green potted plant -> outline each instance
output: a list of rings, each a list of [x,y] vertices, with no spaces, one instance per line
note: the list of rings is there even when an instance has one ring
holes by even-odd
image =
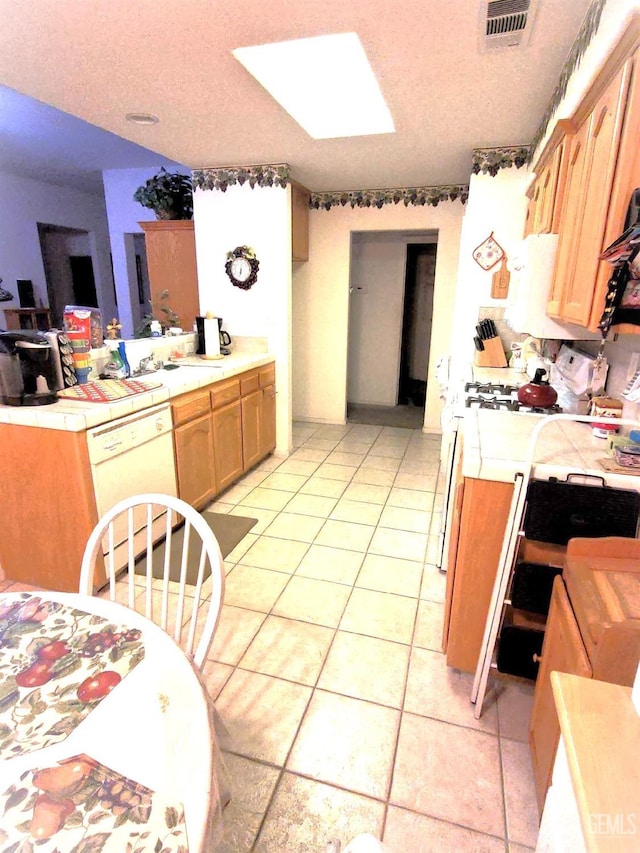
[[[136,190],[133,196],[134,201],[153,210],[157,219],[166,220],[191,220],[193,215],[193,190],[190,176],[168,172],[162,166],[159,171],[143,185]]]
[[[142,338],[151,337],[152,334],[151,323],[157,320],[162,324],[163,331],[171,327],[175,327],[180,325],[180,318],[173,310],[164,303],[169,297],[169,291],[165,289],[161,293],[159,297],[159,303],[156,307],[164,316],[164,321],[159,319],[154,311],[153,301],[149,300],[149,304],[151,307],[151,312],[144,314],[139,324],[134,331],[134,338]]]

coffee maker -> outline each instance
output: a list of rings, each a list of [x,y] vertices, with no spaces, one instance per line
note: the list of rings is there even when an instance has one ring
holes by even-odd
[[[50,344],[42,332],[26,331],[0,331],[0,403],[15,406],[30,406],[51,404],[57,401],[55,369],[53,364]]]

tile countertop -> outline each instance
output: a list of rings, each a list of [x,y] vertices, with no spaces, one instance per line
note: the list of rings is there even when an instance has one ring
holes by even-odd
[[[172,398],[274,361],[274,356],[263,353],[237,352],[218,360],[211,361],[192,356],[181,359],[179,369],[169,371],[162,369],[144,376],[131,378],[150,383],[161,383],[161,387],[111,403],[94,403],[65,399],[50,405],[26,407],[0,405],[0,423],[39,427],[76,432],[81,432],[88,429],[167,401]]]
[[[463,461],[463,476],[511,483],[516,473],[524,471],[531,435],[535,425],[542,419],[542,415],[505,412],[485,409],[468,409],[465,414],[463,429],[464,450]],[[600,467],[599,460],[608,457],[608,446],[606,440],[594,438],[590,424],[564,420],[551,422],[542,429],[537,442],[532,475],[542,480],[554,476],[564,479],[568,473],[589,474],[603,477],[608,485],[623,488],[640,489],[640,476],[610,473]]]
[[[640,737],[640,719],[632,703],[630,688],[559,672],[551,672],[551,680],[554,700],[566,749],[570,775],[586,846],[589,851],[638,851],[637,825],[640,790],[640,770],[637,759],[637,748]],[[603,773],[605,766],[610,770]]]

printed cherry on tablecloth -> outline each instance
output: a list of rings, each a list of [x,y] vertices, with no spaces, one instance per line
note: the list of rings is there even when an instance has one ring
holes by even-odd
[[[0,596],[0,758],[5,759],[37,750],[66,738],[92,710],[144,657],[144,647],[140,631],[32,594],[24,593],[17,600],[15,596]]]

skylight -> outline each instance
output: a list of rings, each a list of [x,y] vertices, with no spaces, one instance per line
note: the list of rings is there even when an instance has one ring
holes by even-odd
[[[235,57],[304,129],[312,138],[321,139],[389,133],[395,132],[393,120],[357,33],[344,33],[241,48],[231,51]]]

